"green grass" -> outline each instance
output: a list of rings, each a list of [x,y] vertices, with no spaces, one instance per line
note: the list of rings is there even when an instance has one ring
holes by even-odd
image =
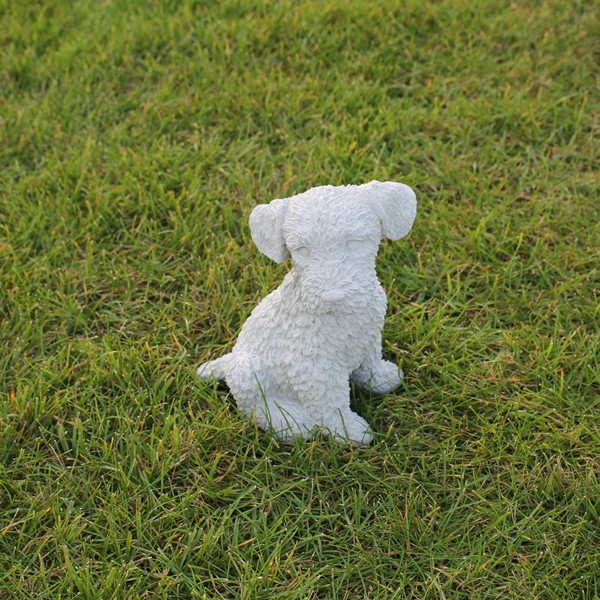
[[[598,71],[593,52],[598,36],[598,17],[592,2],[536,1],[274,1],[175,2],[3,1],[0,13],[0,598],[489,599],[591,600],[600,596],[599,199],[597,168]],[[383,244],[377,266],[389,300],[383,353],[403,366],[407,382],[397,394],[374,400],[357,391],[354,405],[376,428],[376,442],[365,450],[337,447],[323,439],[284,445],[253,428],[237,413],[225,389],[196,381],[195,366],[230,349],[243,321],[259,300],[280,282],[286,270],[259,254],[249,238],[248,217],[253,205],[321,184],[357,183],[373,179],[405,181],[418,191],[420,213],[408,239]]]

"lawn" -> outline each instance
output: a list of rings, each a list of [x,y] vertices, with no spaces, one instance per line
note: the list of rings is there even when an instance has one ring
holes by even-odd
[[[280,1],[3,0],[0,11],[0,598],[421,599],[594,599],[600,597],[599,187],[598,182],[598,14],[593,2],[476,0]],[[290,265],[277,265],[258,252],[251,239],[247,220],[254,205],[320,185],[360,183],[374,179],[402,181],[416,189],[420,204],[414,228],[406,239],[381,244],[377,271],[388,296],[383,355],[403,366],[406,384],[396,393],[375,399],[356,389],[352,404],[374,427],[376,438],[369,448],[355,449],[320,439],[283,444],[252,426],[238,413],[226,388],[200,382],[194,374],[199,363],[227,352],[253,306],[280,282]]]

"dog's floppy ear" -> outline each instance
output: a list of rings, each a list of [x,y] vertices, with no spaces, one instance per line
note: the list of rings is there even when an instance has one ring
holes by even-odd
[[[391,239],[398,239],[407,235],[412,227],[416,215],[417,203],[415,192],[408,186],[402,183],[373,181],[361,186],[367,198],[368,202],[379,217],[382,228],[382,236]]]
[[[251,230],[251,235],[259,250],[277,263],[283,263],[290,255],[284,241],[283,227],[285,216],[290,199],[276,199],[267,204],[262,204],[255,207],[251,213],[249,222]]]

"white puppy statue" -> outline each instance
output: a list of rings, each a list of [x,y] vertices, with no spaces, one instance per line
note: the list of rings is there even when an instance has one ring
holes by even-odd
[[[260,427],[288,440],[295,436],[308,435],[321,428],[339,443],[368,444],[372,438],[367,422],[350,409],[350,380],[379,394],[390,392],[400,385],[403,374],[396,365],[382,359],[381,335],[386,309],[386,296],[376,276],[375,261],[381,238],[399,239],[410,231],[416,214],[416,196],[410,187],[400,183],[373,181],[363,185],[316,187],[290,198],[280,199],[255,207],[250,217],[251,235],[260,251],[279,264],[291,257],[293,267],[278,288],[267,296],[253,311],[245,323],[231,353],[201,365],[197,371],[201,379],[225,380],[240,410]]]

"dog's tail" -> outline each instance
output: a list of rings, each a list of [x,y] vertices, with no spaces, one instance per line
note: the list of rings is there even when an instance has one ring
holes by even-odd
[[[247,353],[236,351],[215,360],[204,363],[198,368],[197,373],[201,380],[206,381],[213,379],[225,381],[233,395],[240,410],[247,416],[251,416],[255,407],[263,405],[266,401],[267,390],[264,389],[260,367]]]
[[[206,362],[199,366],[196,373],[202,381],[207,381],[211,379],[222,380],[226,380],[227,369],[231,360],[231,353],[230,353],[215,360]]]

